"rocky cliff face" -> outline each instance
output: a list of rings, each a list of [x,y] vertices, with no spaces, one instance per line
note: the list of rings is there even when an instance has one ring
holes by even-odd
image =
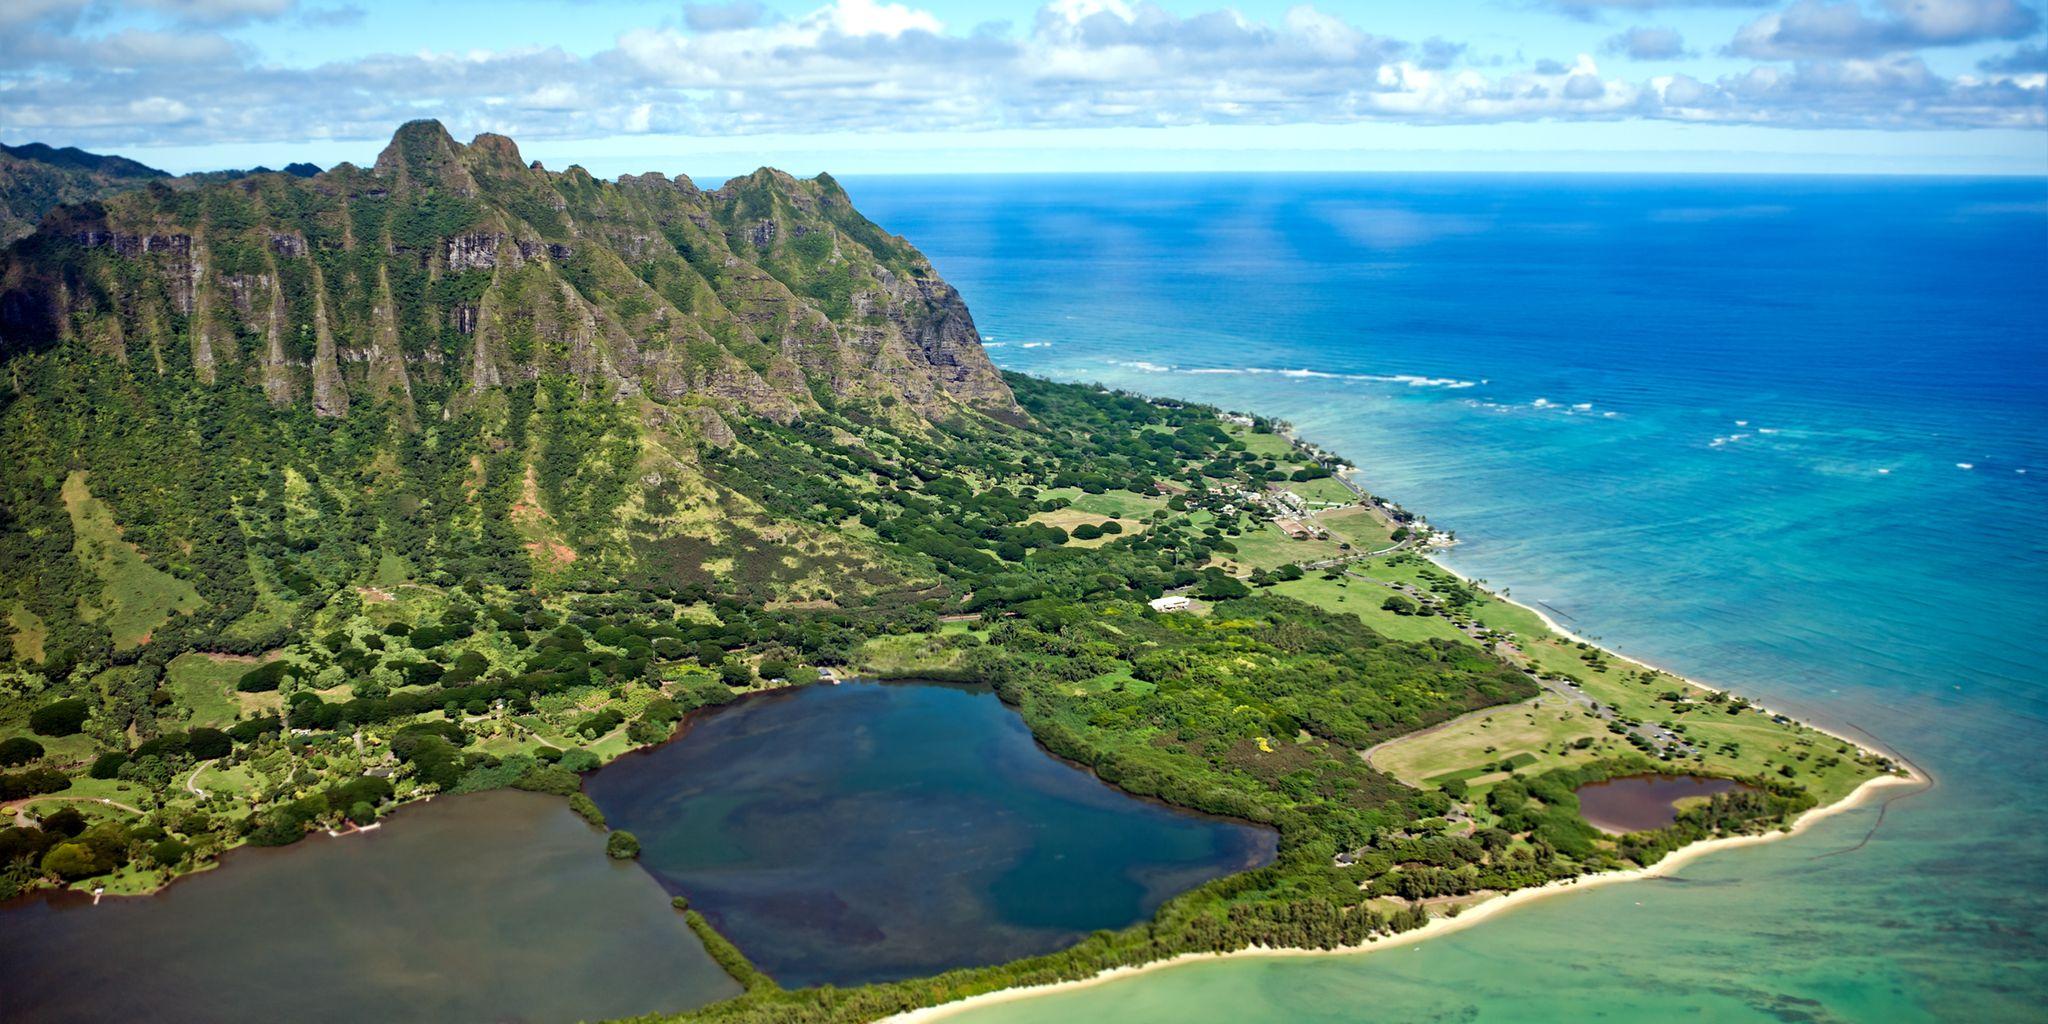
[[[345,164],[318,175],[264,174],[178,190],[159,184],[51,213],[38,230],[0,255],[0,356],[70,345],[167,376],[257,388],[276,406],[304,406],[320,417],[343,418],[363,403],[387,403],[408,423],[423,390],[455,409],[512,382],[569,374],[587,395],[705,406],[788,422],[824,401],[890,416],[1022,418],[1008,388],[988,360],[963,302],[912,247],[863,218],[828,175],[805,181],[766,169],[707,193],[684,178],[650,174],[605,183],[574,167],[560,174],[523,161],[513,140],[488,134],[460,146],[434,121],[404,125],[369,170]]]

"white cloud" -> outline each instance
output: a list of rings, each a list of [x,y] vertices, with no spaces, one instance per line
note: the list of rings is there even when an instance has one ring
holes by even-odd
[[[311,67],[277,66],[215,33],[177,25],[94,36],[78,32],[78,7],[59,0],[16,0],[44,11],[21,32],[0,33],[0,123],[57,141],[104,145],[381,137],[402,121],[422,115],[533,138],[585,138],[619,134],[735,135],[1199,125],[1340,124],[1377,121],[1422,124],[1647,118],[1700,123],[1838,127],[2043,127],[2048,87],[2037,72],[1944,79],[1908,53],[1823,56],[1712,79],[1673,74],[1609,74],[1589,55],[1519,67],[1479,66],[1454,41],[1390,39],[1358,22],[1303,4],[1264,21],[1225,9],[1182,15],[1144,1],[1053,0],[1024,25],[956,29],[911,2],[839,0],[786,19],[744,3],[686,8],[681,22],[625,30],[607,50],[585,56],[555,47],[375,55]],[[1900,0],[1887,21],[1931,40],[2000,30],[1997,0]],[[1632,28],[1613,47],[1639,61],[1684,48],[1675,31]],[[283,9],[275,0],[222,0],[209,11]],[[136,96],[152,96],[176,107],[138,108]],[[1945,5],[1969,2],[1974,16]]]
[[[1681,34],[1675,29],[1664,27],[1639,27],[1629,28],[1609,38],[1604,47],[1607,52],[1625,55],[1633,60],[1665,60],[1689,56]]]
[[[1855,0],[1799,0],[1783,11],[1763,15],[1740,28],[1727,49],[1731,55],[1765,60],[1822,57],[1870,57],[1931,47],[1963,45],[1991,40],[2026,38],[2041,27],[2038,13],[2014,0],[1884,0],[1882,14],[1870,14]]]

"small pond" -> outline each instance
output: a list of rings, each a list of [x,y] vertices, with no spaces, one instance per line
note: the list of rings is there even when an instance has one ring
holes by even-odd
[[[444,798],[396,811],[376,830],[334,838],[319,834],[285,849],[237,849],[214,871],[181,880],[157,896],[92,901],[76,894],[28,897],[0,910],[0,1020],[40,1022],[158,1021],[255,1022],[288,1021],[563,1022],[682,1010],[738,994],[739,988],[708,956],[658,886],[636,867],[606,859],[603,838],[557,799],[514,790]]]
[[[1270,862],[1277,846],[1275,832],[1135,799],[1039,748],[1019,716],[986,689],[946,685],[849,683],[771,694],[700,714],[680,738],[654,750],[629,755],[587,778],[586,789],[614,827],[634,831],[642,845],[641,864],[670,891],[686,896],[765,971],[787,987],[905,978],[1056,950],[1098,930],[1145,920],[1167,897],[1211,879]]]
[[[1707,797],[1746,788],[1740,783],[1727,779],[1684,775],[1642,774],[1614,778],[1581,786],[1574,792],[1579,799],[1581,816],[1591,825],[1610,834],[1659,829],[1674,824],[1678,810],[1677,802],[1685,799]]]

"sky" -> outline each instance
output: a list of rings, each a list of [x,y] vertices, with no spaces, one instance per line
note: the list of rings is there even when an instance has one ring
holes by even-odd
[[[1316,3],[1116,0],[736,0],[724,3],[492,0],[0,0],[0,142],[38,141],[124,154],[175,172],[297,161],[368,163],[402,121],[437,117],[459,138],[498,131],[553,168],[575,162],[600,175],[657,170],[713,179],[772,164],[800,174],[1152,171],[1465,171],[2048,174],[2048,0],[1424,0]]]

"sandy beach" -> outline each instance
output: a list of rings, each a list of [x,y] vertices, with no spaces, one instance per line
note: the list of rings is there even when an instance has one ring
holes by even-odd
[[[1085,979],[999,990],[884,1018],[885,1024],[925,1024],[977,1008],[1112,982],[1127,977],[1193,963],[1245,957],[1355,956],[1409,945],[1468,928],[1520,906],[1555,895],[1669,874],[1697,859],[1718,851],[1765,843],[1798,834],[1816,822],[1862,805],[1883,787],[1919,784],[1929,781],[1901,758],[1802,719],[1801,723],[1861,750],[1883,754],[1901,762],[1905,774],[1870,778],[1840,800],[1808,810],[1787,827],[1760,834],[1726,837],[1698,842],[1675,850],[1651,867],[1591,874],[1488,898],[1467,907],[1455,917],[1436,916],[1419,929],[1383,937],[1361,945],[1328,950],[1255,947],[1224,953],[1188,953],[1138,966],[1113,968]],[[1598,647],[1619,660],[1657,671],[1710,691],[1727,692],[1662,667],[1613,651],[1568,629],[1540,609],[1504,597],[1432,556],[1430,561],[1499,600],[1527,609],[1560,637]]]
[[[1113,968],[1082,980],[999,990],[884,1018],[882,1024],[922,1024],[988,1006],[1105,984],[1129,977],[1193,963],[1252,957],[1355,956],[1401,947],[1469,928],[1514,908],[1552,896],[1669,874],[1701,857],[1723,850],[1766,843],[1798,834],[1816,822],[1862,805],[1883,787],[1921,783],[1923,777],[1909,771],[1905,776],[1882,776],[1868,780],[1841,801],[1807,810],[1788,827],[1761,834],[1733,836],[1699,842],[1680,848],[1650,867],[1582,876],[1487,899],[1462,911],[1457,917],[1435,917],[1419,929],[1386,936],[1361,945],[1326,950],[1255,947],[1224,953],[1189,953],[1138,966]]]

